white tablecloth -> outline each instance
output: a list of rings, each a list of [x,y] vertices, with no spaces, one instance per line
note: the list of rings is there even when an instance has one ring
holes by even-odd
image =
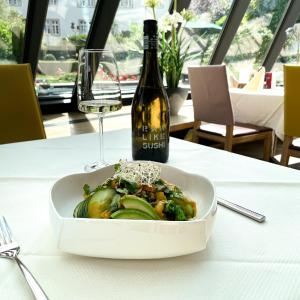
[[[269,127],[273,129],[277,137],[283,140],[284,134],[283,124],[284,120],[284,113],[283,109],[284,97],[284,89],[266,89],[259,91],[251,91],[240,89],[230,89],[230,93],[235,120],[238,122],[249,123],[257,125]]]
[[[0,146],[0,213],[6,217],[21,245],[21,257],[46,291],[49,297],[54,300],[79,299],[139,299],[231,299],[265,300],[270,299],[300,299],[300,172],[261,161],[175,139],[171,139],[169,164],[193,172],[205,175],[215,183],[218,195],[267,215],[266,223],[260,224],[219,206],[214,231],[205,251],[195,254],[176,258],[144,261],[99,259],[70,255],[59,251],[49,223],[48,212],[49,191],[55,180],[67,174],[81,172],[84,164],[97,158],[98,142],[96,134],[86,134],[65,138],[5,145]],[[0,299],[31,299],[31,294],[16,264],[9,260],[0,259]],[[106,159],[111,162],[115,162],[120,158],[131,158],[130,134],[128,130],[109,132],[105,137]]]

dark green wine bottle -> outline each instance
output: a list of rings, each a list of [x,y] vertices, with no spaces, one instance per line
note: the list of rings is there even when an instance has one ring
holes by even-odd
[[[169,128],[170,124],[169,105],[169,100],[162,82],[157,56],[157,21],[153,20],[144,20],[144,52],[142,73],[133,99],[131,115],[132,117],[132,156],[134,160],[148,160],[160,162],[167,162],[169,154]]]

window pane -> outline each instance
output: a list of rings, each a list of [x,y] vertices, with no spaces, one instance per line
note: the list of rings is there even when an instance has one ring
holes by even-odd
[[[244,83],[248,81],[254,68],[257,69],[261,65],[278,26],[288,1],[284,0],[252,0],[248,8],[236,35],[224,60],[230,72],[242,83]]]
[[[287,38],[275,64],[274,65],[272,70],[273,76],[272,80],[276,80],[275,81],[274,83],[278,86],[283,86],[283,64],[300,64],[300,21],[299,19],[297,23],[286,31],[287,35]]]
[[[119,68],[122,91],[125,92],[128,88],[130,92],[137,83],[140,73],[143,55],[143,20],[147,17],[151,16],[148,11],[145,10],[144,5],[144,1],[121,0],[107,41],[106,47],[114,52]],[[161,6],[157,8],[156,13],[159,20],[168,10],[170,4],[170,0],[165,0]]]
[[[27,11],[27,7],[28,1],[22,0],[14,0],[12,1],[0,0],[0,63],[17,63],[21,62],[22,47],[24,38],[25,23]]]
[[[188,80],[187,71],[188,66],[208,64],[213,51],[229,12],[233,0],[192,0],[189,8],[195,12],[197,16],[197,20],[187,23],[185,33],[188,38],[187,40],[192,40],[190,45],[189,56],[183,68],[183,78],[185,83]]]
[[[36,79],[36,88],[39,96],[43,98],[58,96],[66,98],[71,98],[77,72],[77,59],[79,49],[84,46],[92,17],[94,12],[96,0],[75,0],[71,1],[65,0],[50,0],[44,29],[44,33],[40,51]]]

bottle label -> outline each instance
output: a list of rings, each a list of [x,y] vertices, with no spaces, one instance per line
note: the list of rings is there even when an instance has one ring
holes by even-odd
[[[166,148],[167,135],[166,132],[160,129],[152,129],[147,126],[143,125],[142,128],[142,149],[146,150],[149,149],[159,149]]]
[[[157,35],[150,35],[152,36],[145,35],[144,38],[144,50],[156,50],[157,48]]]

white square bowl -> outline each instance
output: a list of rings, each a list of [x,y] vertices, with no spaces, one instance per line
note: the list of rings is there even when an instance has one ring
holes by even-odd
[[[118,219],[103,219],[73,218],[73,211],[78,202],[83,201],[83,185],[88,184],[92,187],[96,187],[114,174],[114,166],[109,166],[91,173],[86,173],[70,175],[60,179],[52,186],[50,201],[50,218],[57,238],[58,248],[66,252],[74,254],[96,257],[122,259],[151,259],[171,257],[194,253],[204,249],[211,234],[217,208],[217,203],[213,184],[206,178],[202,176],[188,173],[169,165],[161,164],[161,178],[178,186],[196,202],[197,210],[196,217],[188,221],[133,220]]]

